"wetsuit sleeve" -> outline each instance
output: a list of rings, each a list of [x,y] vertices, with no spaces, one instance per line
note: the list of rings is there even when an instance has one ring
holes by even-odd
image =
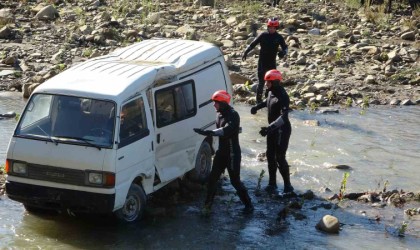
[[[252,44],[249,44],[244,53],[246,56],[252,49],[256,48],[254,47],[259,44],[261,40],[261,38],[264,33],[262,33],[256,37],[251,43]]]
[[[283,36],[280,35],[280,45],[283,51],[287,54],[288,48],[288,47],[283,37]]]
[[[257,110],[259,110],[265,107],[267,107],[267,100],[265,100],[261,102],[254,106],[256,109]]]

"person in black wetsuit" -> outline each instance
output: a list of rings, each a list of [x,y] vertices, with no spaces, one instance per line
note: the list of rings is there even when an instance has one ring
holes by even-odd
[[[242,61],[245,61],[249,52],[258,44],[260,44],[261,49],[260,49],[257,72],[258,76],[258,84],[256,98],[256,102],[259,103],[262,101],[262,96],[264,85],[264,76],[267,71],[272,69],[276,69],[276,54],[280,58],[284,58],[288,52],[288,48],[282,35],[276,32],[279,26],[279,21],[274,18],[268,20],[267,25],[267,31],[262,33],[254,39],[254,41],[248,46],[244,52],[242,57]],[[279,47],[282,49],[279,52]]]
[[[289,165],[286,159],[286,154],[291,134],[291,125],[288,116],[289,104],[290,100],[288,95],[283,86],[281,86],[282,76],[278,70],[269,70],[264,77],[266,86],[269,91],[266,100],[251,108],[251,114],[256,114],[259,109],[266,107],[268,108],[268,119],[269,127],[261,127],[260,134],[263,136],[267,136],[267,149],[266,154],[268,163],[269,177],[269,182],[265,190],[270,193],[274,193],[277,191],[276,176],[277,168],[279,170],[284,182],[284,188],[283,193],[291,193],[294,189],[290,181]]]
[[[219,136],[219,146],[214,158],[212,168],[209,179],[208,186],[207,195],[203,211],[203,213],[209,213],[210,211],[217,188],[217,183],[221,175],[227,167],[231,183],[236,190],[240,199],[245,206],[243,210],[244,213],[253,213],[254,208],[246,188],[240,179],[241,149],[239,143],[240,117],[238,113],[229,105],[231,97],[225,90],[219,90],[212,95],[212,99],[214,102],[214,107],[218,113],[216,119],[216,130],[204,130],[195,128],[194,131],[201,135],[210,136]]]

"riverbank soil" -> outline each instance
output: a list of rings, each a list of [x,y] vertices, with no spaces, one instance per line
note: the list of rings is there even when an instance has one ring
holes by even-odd
[[[211,42],[220,47],[225,56],[236,91],[236,100],[251,103],[255,101],[249,87],[257,82],[256,69],[258,58],[258,47],[251,52],[245,62],[241,61],[242,53],[255,36],[265,30],[267,17],[278,17],[280,21],[279,31],[284,37],[289,47],[289,53],[285,60],[278,60],[278,68],[283,74],[284,82],[292,98],[292,106],[299,108],[314,108],[336,104],[366,106],[376,104],[411,105],[420,104],[420,42],[420,11],[410,9],[408,3],[398,1],[393,4],[391,13],[386,13],[383,5],[361,7],[357,0],[335,1],[314,1],[308,0],[282,1],[279,6],[273,7],[262,1],[202,1],[163,1],[156,5],[148,5],[140,1],[64,1],[60,0],[46,1],[17,1],[7,0],[0,3],[0,90],[22,91],[24,96],[28,96],[38,85],[69,67],[82,61],[106,54],[116,49],[145,39],[158,38],[191,39]]]

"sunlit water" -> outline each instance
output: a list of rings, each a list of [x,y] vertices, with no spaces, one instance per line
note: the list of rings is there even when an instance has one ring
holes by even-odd
[[[296,220],[290,215],[284,223],[275,220],[280,204],[276,201],[267,202],[253,195],[261,169],[266,169],[266,163],[257,161],[257,155],[265,150],[265,139],[257,134],[259,127],[266,125],[266,111],[262,110],[255,117],[249,113],[249,106],[237,104],[236,109],[240,112],[243,131],[240,137],[243,157],[241,177],[251,191],[256,210],[253,216],[247,217],[237,212],[241,206],[237,201],[231,206],[221,200],[231,198],[219,197],[215,203],[216,214],[206,219],[200,217],[199,213],[204,197],[177,207],[174,215],[161,218],[146,219],[137,224],[127,225],[110,222],[108,217],[91,219],[52,215],[36,216],[27,213],[21,204],[11,201],[4,196],[0,197],[0,248],[85,249],[166,249],[170,248],[215,249],[416,249],[420,246],[420,220],[417,216],[410,219],[403,216],[403,208],[375,209],[363,204],[343,203],[344,209],[329,210],[319,209],[315,211],[309,208],[317,202],[305,203],[303,213],[308,217],[303,220]],[[291,167],[293,185],[299,193],[311,188],[318,196],[327,197],[338,192],[344,172],[350,172],[346,192],[357,192],[383,189],[385,180],[389,182],[388,189],[401,189],[420,192],[420,107],[370,107],[365,114],[360,115],[357,108],[342,110],[337,114],[319,114],[296,110],[290,114],[293,129],[287,158]],[[332,214],[338,217],[342,224],[340,235],[328,235],[316,230],[314,226],[324,214]],[[0,114],[11,110],[20,113],[25,103],[18,93],[4,93],[0,94]],[[16,122],[13,118],[0,120],[0,162],[4,162],[8,143]],[[398,237],[395,232],[403,220],[410,222],[405,237]],[[304,120],[318,120],[321,126],[306,126]],[[337,165],[349,165],[351,170],[338,170],[331,167]],[[267,173],[260,183],[265,186],[267,182]],[[278,186],[282,189],[282,180],[278,175]],[[224,189],[233,191],[227,182]],[[326,188],[333,191],[329,193],[320,192]],[[373,220],[377,216],[381,217],[380,223]]]

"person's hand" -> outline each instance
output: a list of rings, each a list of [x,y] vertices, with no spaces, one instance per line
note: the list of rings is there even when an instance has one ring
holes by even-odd
[[[256,108],[258,107],[253,106],[251,109],[251,114],[254,115],[256,114],[258,109]]]
[[[192,129],[197,133],[201,135],[208,136],[213,136],[214,134],[215,133],[211,130],[204,130],[197,128]]]
[[[247,58],[247,54],[244,52],[242,56],[242,61],[245,61]]]
[[[260,131],[259,132],[260,135],[264,137],[268,134],[268,128],[266,127],[261,127]]]

